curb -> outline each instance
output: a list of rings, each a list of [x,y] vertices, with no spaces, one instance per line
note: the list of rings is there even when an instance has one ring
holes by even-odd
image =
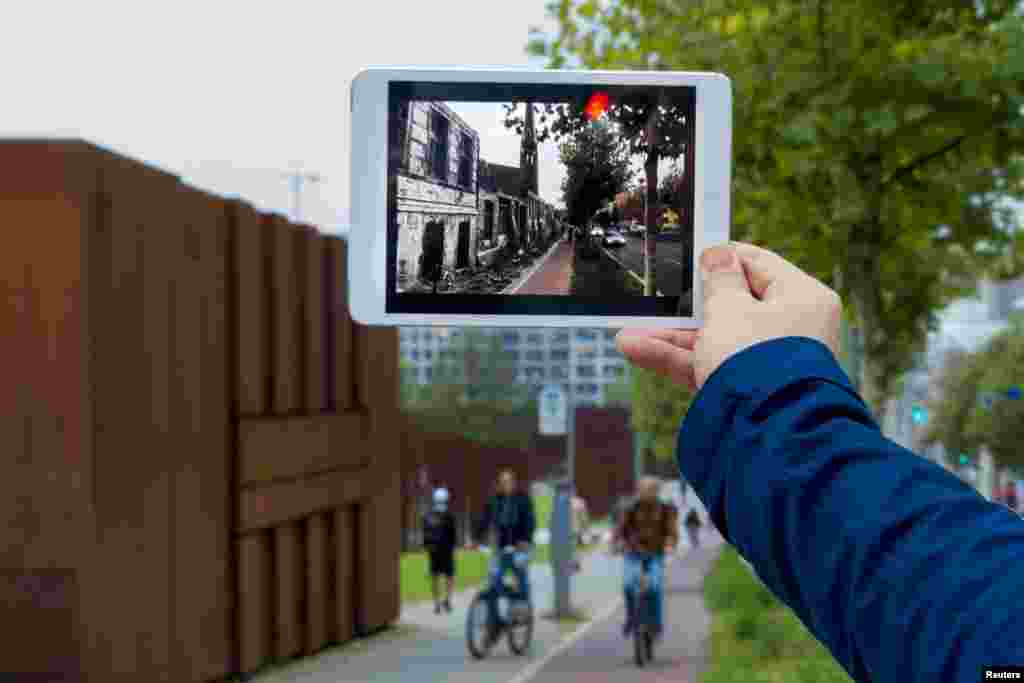
[[[626,271],[627,274],[631,276],[642,285],[645,284],[644,279],[628,268],[617,258],[613,254],[603,247],[601,247],[601,251],[621,268]],[[656,290],[656,296],[664,296],[664,294],[658,290]]]

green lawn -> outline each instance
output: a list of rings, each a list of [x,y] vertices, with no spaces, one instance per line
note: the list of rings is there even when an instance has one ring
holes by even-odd
[[[741,561],[734,549],[725,548],[704,583],[704,594],[707,605],[713,616],[708,667],[701,677],[701,683],[732,683],[736,681],[804,683],[851,683],[851,679],[825,648],[812,636],[792,612],[769,592]]]

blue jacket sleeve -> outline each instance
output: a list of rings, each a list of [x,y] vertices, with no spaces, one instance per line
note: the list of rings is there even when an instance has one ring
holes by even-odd
[[[983,665],[1024,665],[1024,522],[1001,505],[989,502],[951,473],[886,439],[827,347],[811,339],[792,337],[762,343],[735,355],[715,371],[698,394],[681,427],[678,445],[679,467],[724,537],[753,565],[761,579],[793,611],[857,681],[879,683],[932,680],[954,682],[980,680]]]

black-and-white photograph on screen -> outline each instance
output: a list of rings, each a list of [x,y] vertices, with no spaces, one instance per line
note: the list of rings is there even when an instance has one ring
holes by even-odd
[[[692,316],[694,217],[694,101],[691,87],[568,86],[562,98],[511,99],[504,101],[477,101],[423,97],[421,92],[391,99],[389,174],[391,291],[407,301],[410,294],[437,299],[438,307],[466,295],[499,295],[515,297],[564,297],[611,302],[636,297],[670,297],[673,305],[657,307],[666,314]]]

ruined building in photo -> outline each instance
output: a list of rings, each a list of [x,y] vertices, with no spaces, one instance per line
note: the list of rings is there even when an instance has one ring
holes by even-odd
[[[439,267],[455,269],[476,266],[478,213],[477,192],[477,174],[479,154],[479,134],[441,102],[414,102],[406,103],[399,112],[395,130],[398,144],[397,165],[395,178],[398,228],[397,263],[397,284],[400,291],[438,271]]]

